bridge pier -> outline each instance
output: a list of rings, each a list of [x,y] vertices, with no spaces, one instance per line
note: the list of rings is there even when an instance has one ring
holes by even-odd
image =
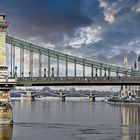
[[[61,91],[59,96],[60,100],[60,101],[65,102],[66,98],[62,93]]]
[[[6,15],[2,14],[0,14],[0,124],[9,124],[13,123],[13,119],[12,108],[10,100],[10,96],[9,92],[14,86],[16,84],[15,79],[8,79],[8,69],[6,61],[6,30],[9,25],[9,22],[6,21]],[[15,45],[13,48],[13,65],[13,73],[12,72],[11,70],[11,74],[12,76],[12,73],[14,77],[15,71],[14,72],[15,64]]]
[[[32,100],[32,98],[31,91],[27,91],[26,94],[28,100]]]
[[[89,96],[89,101],[91,102],[95,102],[95,96],[91,95],[93,94],[91,92]]]
[[[10,100],[10,96],[9,91],[14,87],[16,83],[15,79],[8,79],[8,69],[7,71],[8,67],[4,66],[0,66],[0,80],[1,78],[0,87],[0,124],[12,124],[13,122],[13,117],[12,108]]]

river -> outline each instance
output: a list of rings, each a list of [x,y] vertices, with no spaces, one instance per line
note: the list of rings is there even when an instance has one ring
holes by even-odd
[[[139,107],[123,106],[124,107],[117,106],[113,106],[102,102],[74,101],[58,102],[60,101],[27,101],[12,101],[14,122],[14,126],[0,126],[0,140],[140,140],[140,109]]]

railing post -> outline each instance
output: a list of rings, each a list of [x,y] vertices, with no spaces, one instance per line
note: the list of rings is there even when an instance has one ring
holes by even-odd
[[[17,75],[17,66],[15,66],[15,72],[14,76],[16,79]]]
[[[31,72],[29,70],[29,77],[31,77]]]
[[[46,77],[46,68],[44,68],[44,77]]]

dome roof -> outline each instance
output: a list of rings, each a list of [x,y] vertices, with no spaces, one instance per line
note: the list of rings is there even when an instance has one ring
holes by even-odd
[[[140,54],[138,57],[138,62],[140,62]]]

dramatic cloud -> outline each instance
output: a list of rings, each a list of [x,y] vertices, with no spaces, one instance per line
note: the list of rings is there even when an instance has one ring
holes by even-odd
[[[132,8],[132,10],[138,13],[139,11],[140,13],[140,1],[138,1]]]
[[[12,23],[8,30],[9,33],[14,35],[41,45],[47,47],[66,52],[71,54],[75,54],[81,56],[93,58],[102,61],[112,62],[121,65],[119,57],[124,55],[123,51],[128,54],[128,56],[134,58],[130,62],[130,66],[133,65],[132,62],[137,56],[140,52],[140,29],[140,0],[61,0],[61,2],[58,0],[41,0],[37,1],[31,0],[12,0],[12,5],[10,0],[2,0],[0,6],[0,11],[5,12],[8,16],[8,20]]]

